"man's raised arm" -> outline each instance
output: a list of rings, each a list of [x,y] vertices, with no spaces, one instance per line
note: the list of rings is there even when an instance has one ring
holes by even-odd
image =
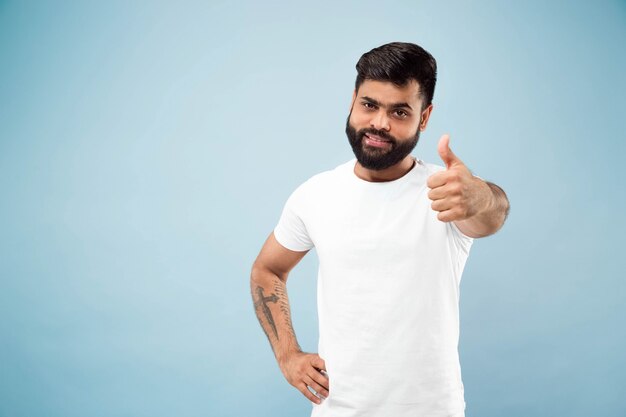
[[[453,221],[458,228],[466,235],[475,238],[488,236],[499,230],[505,221],[509,211],[509,202],[504,191],[498,186],[474,176],[461,160],[449,149],[449,135],[443,135],[438,144],[438,153],[446,166],[446,170],[435,173],[428,178],[427,185],[430,189],[428,197],[433,201],[431,205],[432,209],[439,212],[437,216],[440,221],[447,222]]]

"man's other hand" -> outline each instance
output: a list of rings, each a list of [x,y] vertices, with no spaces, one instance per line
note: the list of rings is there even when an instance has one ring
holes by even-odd
[[[324,360],[316,353],[294,352],[280,362],[280,368],[288,382],[299,390],[306,397],[313,402],[317,404],[321,404],[321,399],[312,393],[307,387],[311,387],[320,396],[324,399],[329,395],[329,380],[326,373],[326,368]]]

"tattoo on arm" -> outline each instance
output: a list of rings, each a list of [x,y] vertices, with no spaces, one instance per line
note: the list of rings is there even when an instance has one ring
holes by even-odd
[[[260,285],[256,287],[255,309],[258,310],[260,309],[265,318],[270,325],[272,329],[277,340],[279,339],[278,334],[273,316],[269,307],[266,303],[271,302],[277,303],[278,297],[275,293],[267,297],[264,296],[263,289]],[[271,343],[269,335],[263,326],[262,327]],[[260,314],[258,311],[257,314],[260,318]]]
[[[284,283],[275,282],[274,287],[274,292],[278,295],[279,301],[278,305],[284,315],[286,325],[291,334],[291,335],[295,337],[295,332],[292,325],[290,314],[290,310],[288,302],[288,297],[286,292]]]

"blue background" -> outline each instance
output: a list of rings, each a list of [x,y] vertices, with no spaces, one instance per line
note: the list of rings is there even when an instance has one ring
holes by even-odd
[[[451,133],[451,148],[477,174],[504,187],[513,206],[508,222],[498,235],[475,241],[462,281],[460,354],[466,391],[467,416],[625,416],[626,367],[624,213],[626,82],[626,2],[434,2],[204,2],[180,4],[125,2],[1,2],[0,15],[0,416],[308,416],[312,405],[283,378],[255,315],[249,288],[250,268],[263,242],[276,224],[286,198],[303,180],[354,157],[343,133],[360,55],[391,40],[417,42],[438,59],[439,75],[431,121],[413,154],[437,164],[436,143],[441,134]],[[288,286],[294,326],[303,350],[317,351],[316,255],[313,250],[291,274]]]

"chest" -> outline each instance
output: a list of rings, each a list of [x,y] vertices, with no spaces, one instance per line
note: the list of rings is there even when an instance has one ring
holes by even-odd
[[[311,207],[306,220],[308,231],[315,245],[321,264],[331,264],[337,267],[351,268],[359,265],[386,270],[392,265],[401,265],[408,260],[414,261],[417,256],[425,261],[439,252],[445,242],[445,225],[436,219],[436,213],[431,209],[426,186],[406,186],[405,187],[379,191],[374,193],[356,189],[350,189],[331,193]]]

